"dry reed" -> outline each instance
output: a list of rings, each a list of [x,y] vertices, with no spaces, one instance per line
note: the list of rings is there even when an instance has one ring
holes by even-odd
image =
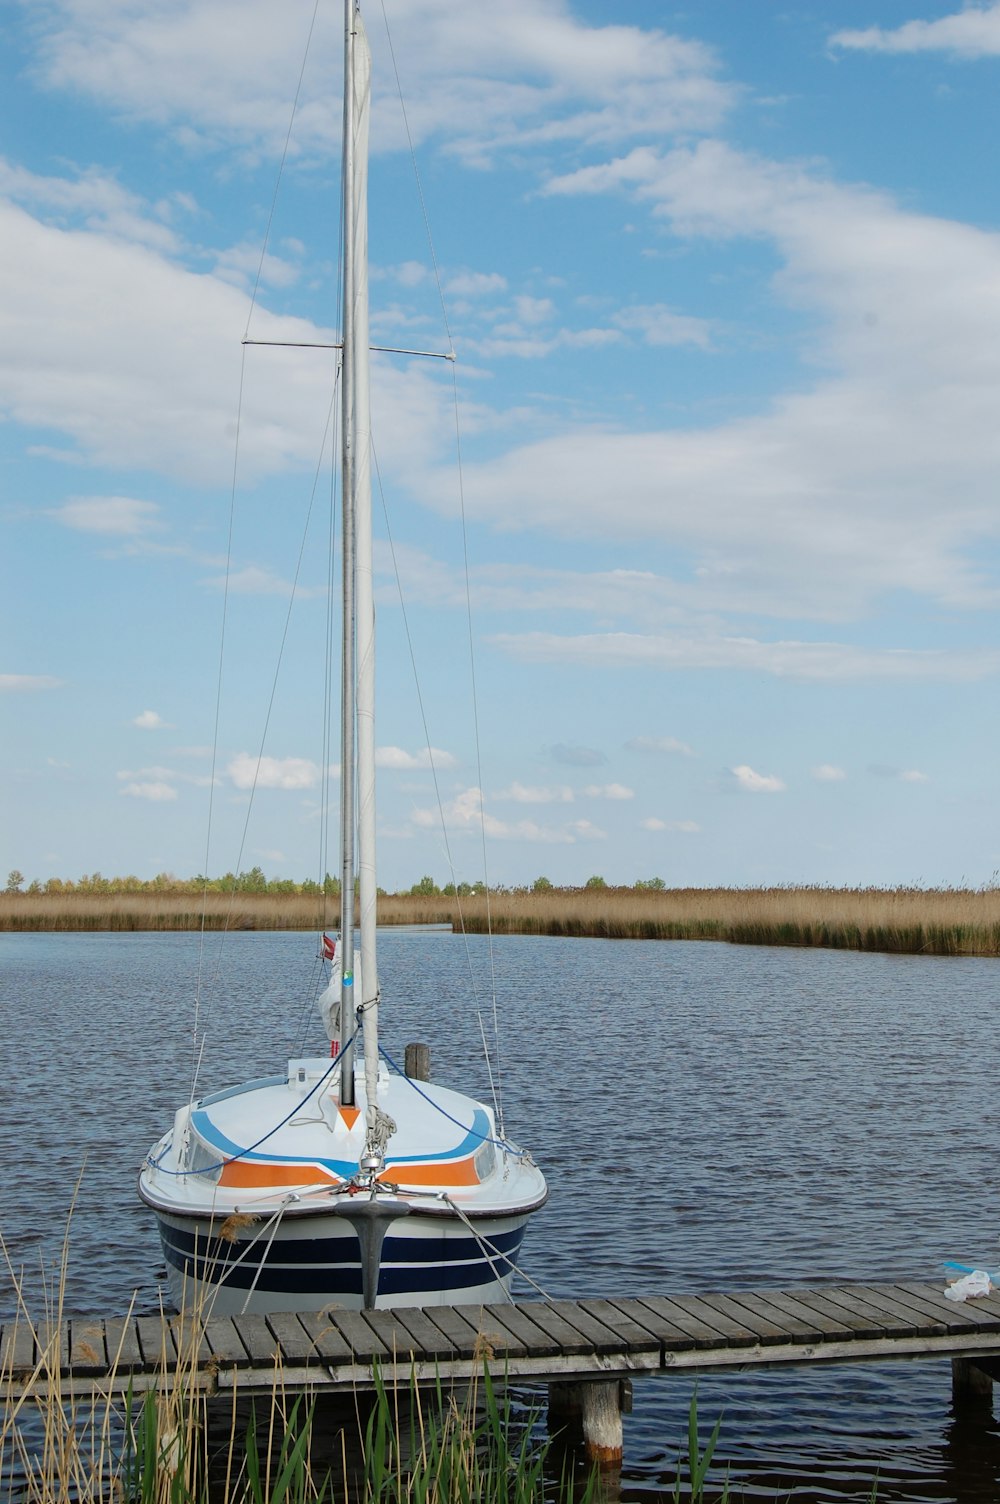
[[[489,922],[495,934],[584,935],[612,940],[724,940],[735,945],[786,945],[930,955],[1000,955],[1000,889],[893,887],[686,887],[658,890],[623,887],[586,887],[535,892],[521,888],[496,892],[462,898],[444,893],[391,893],[379,897],[379,922],[383,925],[446,925],[482,933]],[[320,929],[338,925],[334,901],[303,893],[103,893],[0,893],[0,931],[132,931],[142,929]]]
[[[444,925],[482,933],[489,922],[494,933],[634,939],[715,940],[743,944],[813,946],[902,953],[993,956],[1000,954],[1000,889],[838,888],[805,887],[664,889],[600,888],[500,891],[464,897],[441,894],[381,895],[378,916],[382,925]],[[312,895],[209,892],[205,895],[163,892],[134,894],[0,893],[0,931],[115,931],[229,929],[262,931],[336,928],[336,902]]]

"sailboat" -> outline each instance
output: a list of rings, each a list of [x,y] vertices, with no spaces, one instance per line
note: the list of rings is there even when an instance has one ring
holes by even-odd
[[[170,1128],[151,1149],[139,1174],[139,1194],[156,1215],[172,1295],[181,1309],[196,1304],[216,1315],[425,1306],[508,1300],[526,1223],[547,1199],[546,1180],[529,1153],[504,1135],[490,1106],[461,1093],[390,1069],[379,1046],[376,932],[374,664],[370,455],[367,229],[367,157],[371,59],[357,0],[346,0],[343,165],[344,257],[342,357],[343,599],[340,848],[341,904],[339,941],[325,942],[332,975],[321,1004],[331,1038],[331,1054],[291,1059],[283,1073],[200,1097],[179,1107]],[[355,877],[360,901],[360,966],[355,955]]]

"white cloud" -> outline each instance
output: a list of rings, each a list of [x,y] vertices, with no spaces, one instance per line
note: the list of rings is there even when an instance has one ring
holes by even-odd
[[[268,568],[254,565],[248,565],[231,573],[227,578],[224,574],[205,579],[202,583],[213,590],[228,590],[229,595],[256,595],[289,598],[293,590],[292,582],[281,577]],[[296,597],[300,599],[323,598],[326,594],[326,586],[306,586],[300,583],[294,587]]]
[[[699,42],[626,25],[588,26],[571,15],[562,0],[508,0],[500,7],[483,0],[440,0],[418,10],[398,6],[393,21],[395,53],[405,58],[409,97],[408,129],[416,145],[439,133],[469,163],[485,163],[514,147],[618,141],[630,137],[715,127],[738,93],[718,79],[713,51]],[[48,86],[91,97],[106,112],[165,126],[202,151],[231,143],[276,154],[281,151],[312,6],[291,4],[276,10],[269,0],[203,0],[197,5],[150,8],[91,0],[52,0],[52,24],[42,38],[39,67]],[[335,145],[340,117],[318,68],[305,74],[292,152],[329,154]],[[398,111],[375,109],[374,148],[406,144]],[[392,72],[380,28],[372,27],[370,40],[376,53],[375,88],[392,91]],[[320,53],[336,46],[335,21],[320,10],[315,48]]]
[[[466,270],[452,273],[446,282],[446,291],[451,297],[464,298],[494,297],[506,291],[507,279],[499,273],[485,273]]]
[[[611,783],[603,785],[594,784],[586,786],[582,791],[585,796],[595,798],[601,798],[613,801],[624,801],[634,798],[635,794],[633,790],[619,783]]]
[[[837,782],[845,780],[847,776],[845,770],[836,765],[822,764],[812,768],[811,772],[814,779],[820,782]]]
[[[493,798],[500,801],[509,801],[527,804],[562,803],[573,803],[575,796],[573,790],[568,785],[552,786],[527,786],[515,781],[507,788],[496,793]]]
[[[154,710],[146,709],[134,718],[131,724],[136,727],[143,730],[151,730],[174,729],[171,725],[163,720],[159,713]]]
[[[597,749],[585,746],[560,743],[553,745],[549,750],[554,761],[565,765],[582,767],[603,765],[607,760],[606,755]]]
[[[688,757],[696,756],[693,750],[687,743],[671,736],[654,737],[650,736],[638,736],[629,740],[625,745],[627,750],[647,753],[654,753],[675,754]]]
[[[688,550],[694,567],[688,600],[725,606],[720,586],[727,582],[744,611],[846,621],[868,613],[879,599],[903,592],[956,609],[997,606],[1000,598],[987,551],[1000,536],[995,490],[1000,444],[994,418],[1000,399],[1000,238],[984,230],[903,210],[888,195],[832,183],[818,171],[771,162],[710,142],[661,153],[646,147],[548,183],[550,193],[619,193],[637,198],[678,240],[761,241],[779,263],[768,293],[809,328],[806,378],[757,414],[719,423],[643,432],[571,431],[539,439],[465,472],[466,503],[478,516],[504,515],[505,525],[600,539],[608,532],[607,496],[615,495],[614,534]]]
[[[918,649],[873,649],[840,643],[791,641],[764,642],[749,638],[682,635],[647,635],[619,632],[570,636],[536,632],[520,634],[496,634],[490,641],[519,659],[535,662],[582,664],[592,667],[629,667],[680,670],[736,669],[794,679],[823,681],[874,680],[927,680],[976,681],[1000,673],[1000,652],[993,649],[958,651]]]
[[[81,531],[109,535],[134,537],[148,532],[157,526],[159,509],[154,503],[126,497],[109,496],[100,497],[76,498],[51,511],[51,515],[66,526]]]
[[[784,791],[785,785],[779,777],[772,775],[763,775],[758,773],[748,765],[739,765],[729,770],[741,789],[750,793],[778,793]]]
[[[262,789],[305,790],[315,787],[321,779],[321,769],[314,761],[291,757],[281,759],[272,757],[257,758],[251,754],[240,753],[227,764],[226,771],[234,786],[242,791],[255,787]]]
[[[931,20],[915,19],[891,29],[874,26],[862,29],[839,31],[830,38],[831,45],[849,49],[894,53],[945,52],[967,59],[1000,56],[1000,3],[982,6],[970,4],[961,11]]]
[[[0,676],[0,692],[34,692],[59,688],[64,686],[65,681],[55,677],[46,675],[30,675],[3,673]]]
[[[375,758],[376,766],[387,769],[405,770],[429,769],[433,767],[439,769],[455,768],[457,760],[451,753],[435,748],[425,748],[415,753],[408,752],[401,748],[393,746],[383,746],[376,749]]]
[[[896,766],[881,764],[870,764],[868,770],[871,774],[880,778],[918,784],[929,782],[929,775],[915,769],[904,770]]]
[[[694,820],[666,821],[658,817],[652,816],[643,819],[639,823],[641,829],[653,832],[667,831],[688,834],[700,833],[701,827]]]
[[[167,802],[177,799],[178,793],[174,787],[162,781],[155,782],[129,782],[119,791],[121,795],[145,800],[151,802]]]
[[[639,333],[647,344],[658,346],[672,346],[693,345],[703,349],[711,348],[711,326],[706,320],[678,313],[665,305],[650,305],[633,305],[615,316],[615,322],[622,329]]]
[[[606,833],[587,819],[578,819],[558,825],[543,825],[533,820],[504,821],[485,808],[481,790],[473,786],[461,791],[444,808],[445,824],[459,831],[466,830],[477,834],[482,830],[489,839],[500,841],[521,841],[529,844],[570,845],[582,841],[606,839]],[[412,824],[422,829],[431,829],[439,826],[441,815],[437,809],[415,808],[411,813]]]

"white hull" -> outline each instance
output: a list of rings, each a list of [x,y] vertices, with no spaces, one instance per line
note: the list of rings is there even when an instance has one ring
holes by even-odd
[[[361,1063],[354,1083],[358,1106],[345,1110],[329,1087],[331,1064],[327,1057],[291,1060],[287,1074],[223,1092],[178,1111],[173,1129],[153,1148],[139,1177],[139,1194],[156,1214],[173,1299],[182,1310],[198,1304],[219,1315],[365,1308],[363,1267],[368,1269],[370,1308],[488,1303],[507,1299],[527,1221],[548,1197],[544,1178],[525,1151],[497,1136],[492,1113],[481,1103],[438,1086],[380,1072],[377,1097],[395,1125],[379,1180],[359,1178],[359,1160],[364,1151],[366,1090]],[[358,1226],[372,1251],[370,1214],[374,1202],[383,1239],[367,1260]]]
[[[225,1220],[174,1216],[161,1211],[157,1215],[171,1294],[179,1309],[202,1309],[206,1315],[270,1314],[280,1312],[315,1312],[329,1306],[363,1310],[358,1239],[351,1224],[330,1213],[298,1216],[275,1229],[260,1225],[239,1230],[233,1241],[219,1236]],[[473,1230],[457,1217],[425,1216],[416,1211],[390,1226],[383,1245],[375,1309],[501,1302],[507,1298],[528,1214],[477,1219]]]

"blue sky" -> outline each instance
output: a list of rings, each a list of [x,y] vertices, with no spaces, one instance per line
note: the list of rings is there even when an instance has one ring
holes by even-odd
[[[457,480],[452,368],[433,361],[378,356],[373,373],[374,441],[386,502],[378,501],[380,881],[389,888],[451,875],[437,798],[457,879],[484,875],[499,883],[662,877],[670,884],[984,884],[1000,869],[998,746],[1000,467],[1000,6],[842,0],[835,5],[569,0],[374,0],[366,12],[376,75],[371,186],[372,332],[379,344],[455,350],[463,471]],[[313,0],[6,0],[0,87],[0,398],[3,786],[0,862],[33,878],[263,868],[272,876],[313,877],[323,866],[323,667],[329,486],[322,457],[333,364],[324,352],[247,349],[240,409],[241,337],[332,339],[336,320],[341,5],[320,0],[277,199],[274,188],[314,8]],[[225,652],[209,826],[221,624],[237,414],[240,431]],[[472,717],[460,502],[466,513],[480,746]],[[417,193],[396,88],[385,17],[421,178]],[[252,312],[251,297],[273,199],[273,220]],[[268,708],[297,569],[286,647]]]

